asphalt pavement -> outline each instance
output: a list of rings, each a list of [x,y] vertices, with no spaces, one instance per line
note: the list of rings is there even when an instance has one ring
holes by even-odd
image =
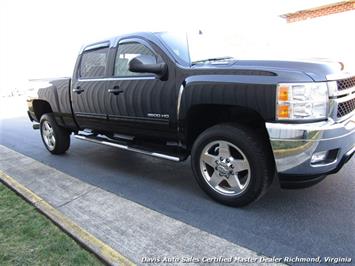
[[[33,158],[88,183],[193,226],[267,256],[314,257],[353,257],[355,248],[355,173],[355,159],[351,160],[338,174],[330,176],[318,185],[302,190],[281,190],[276,179],[267,194],[258,201],[244,208],[232,208],[214,202],[200,190],[193,178],[189,160],[183,163],[176,163],[82,141],[72,138],[72,144],[66,155],[55,156],[48,153],[42,143],[39,131],[34,131],[27,116],[0,120],[0,144]]]
[[[149,264],[170,265],[228,265],[232,264],[247,265],[251,262],[269,266],[278,265],[284,265],[267,257],[258,255],[254,251],[247,249],[199,229],[111,193],[73,177],[29,157],[0,145],[0,180],[16,191],[69,234],[111,266],[128,266]]]

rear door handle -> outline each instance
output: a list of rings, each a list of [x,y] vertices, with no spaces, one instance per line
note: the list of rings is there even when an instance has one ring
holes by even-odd
[[[83,89],[79,86],[77,86],[74,90],[73,88],[73,92],[77,93],[78,94],[82,93],[84,90],[85,89]]]
[[[110,93],[114,93],[112,94],[117,95],[124,92],[122,91],[124,90],[119,89],[119,86],[115,86],[111,89],[108,89],[109,94]]]

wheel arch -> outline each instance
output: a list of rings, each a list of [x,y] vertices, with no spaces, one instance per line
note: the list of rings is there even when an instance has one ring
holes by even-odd
[[[34,99],[36,100],[32,100],[32,105],[33,111],[38,122],[39,121],[40,121],[41,116],[44,114],[48,113],[52,113],[53,111],[52,107],[51,106],[47,101],[39,99]]]
[[[191,107],[188,111],[183,124],[184,135],[186,144],[189,150],[190,150],[197,137],[206,129],[218,124],[240,124],[255,129],[265,140],[271,151],[271,146],[264,119],[259,113],[252,109],[244,106],[223,105],[209,104],[200,104]]]

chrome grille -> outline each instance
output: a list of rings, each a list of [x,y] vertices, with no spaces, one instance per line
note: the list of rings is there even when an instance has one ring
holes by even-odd
[[[345,79],[339,80],[337,82],[338,89],[339,91],[349,89],[347,88],[355,87],[355,76]]]
[[[350,115],[355,113],[355,76],[353,75],[351,76],[347,74],[342,77],[339,75],[335,78],[334,76],[334,81],[331,81],[330,85],[336,83],[336,86],[330,86],[330,98],[329,96],[330,102],[330,111],[329,113],[332,118],[337,121],[338,120],[340,121],[347,118],[349,114]]]
[[[338,103],[337,113],[337,117],[339,118],[344,116],[350,113],[355,110],[355,98],[353,98],[347,101]]]

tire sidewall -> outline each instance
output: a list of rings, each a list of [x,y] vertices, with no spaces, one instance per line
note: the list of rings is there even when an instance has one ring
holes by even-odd
[[[40,120],[40,130],[42,141],[47,150],[53,154],[61,154],[65,152],[69,147],[70,143],[70,133],[68,132],[64,129],[58,126],[53,115],[54,114],[43,114]],[[53,130],[53,134],[55,138],[55,145],[53,150],[50,149],[47,145],[44,139],[43,132],[42,128],[45,121],[49,123]]]
[[[57,143],[57,141],[56,142],[54,148],[54,149],[50,149],[46,143],[44,139],[43,132],[43,125],[46,120],[53,129],[53,133],[56,140],[57,140],[57,136],[56,130],[54,128],[51,119],[49,119],[49,115],[46,114],[42,116],[40,120],[40,131],[42,140],[44,144],[44,145],[48,151],[53,152],[55,150]]]
[[[263,169],[265,162],[259,160],[259,156],[255,156],[255,152],[259,152],[259,148],[257,142],[250,142],[250,140],[246,141],[245,136],[245,132],[233,126],[220,126],[211,128],[202,133],[193,145],[191,158],[192,160],[192,167],[196,180],[203,190],[213,198],[226,204],[231,205],[244,205],[244,202],[250,202],[260,194],[263,186]],[[228,195],[220,193],[210,187],[210,186],[204,178],[200,168],[200,156],[205,146],[214,141],[218,141],[219,140],[228,141],[240,149],[245,154],[250,166],[250,172],[251,178],[247,188],[238,195]]]

